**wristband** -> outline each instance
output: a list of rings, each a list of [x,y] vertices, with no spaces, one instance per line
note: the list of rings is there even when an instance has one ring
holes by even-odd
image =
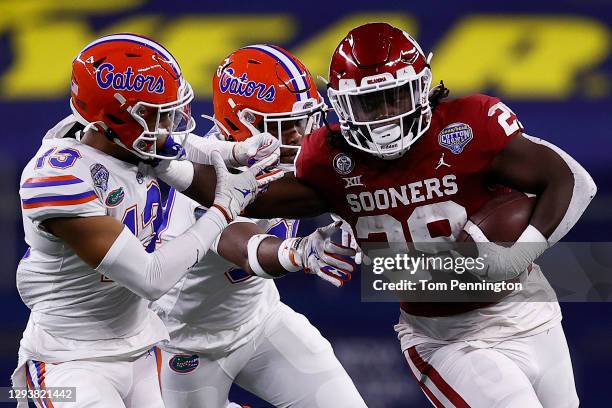
[[[530,224],[523,232],[516,242],[535,243],[546,243],[548,246],[548,240],[537,228]]]
[[[273,237],[273,235],[267,234],[258,234],[251,237],[248,242],[247,246],[248,260],[249,266],[253,273],[260,277],[268,279],[273,279],[273,276],[264,271],[259,262],[257,253],[259,246],[263,240],[269,237]]]
[[[549,246],[548,241],[538,229],[531,225],[529,225],[510,249],[511,255],[508,256],[508,269],[518,275],[528,268],[531,263],[541,256]]]
[[[299,262],[298,258],[296,255],[296,248],[302,238],[290,238],[283,241],[280,246],[278,252],[278,259],[283,268],[289,272],[296,272],[304,268]]]

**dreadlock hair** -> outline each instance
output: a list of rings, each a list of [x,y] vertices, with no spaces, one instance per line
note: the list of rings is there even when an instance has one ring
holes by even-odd
[[[434,87],[429,93],[429,97],[428,97],[432,111],[436,108],[439,103],[448,96],[450,92],[448,88],[446,88],[442,79],[439,84]]]
[[[323,120],[324,125],[328,131],[326,134],[326,140],[327,144],[333,148],[338,149],[344,150],[349,147],[349,146],[345,139],[342,135],[339,127],[334,129],[330,125],[326,117],[324,115]]]

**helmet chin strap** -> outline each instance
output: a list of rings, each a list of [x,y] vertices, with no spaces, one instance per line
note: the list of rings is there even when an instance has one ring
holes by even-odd
[[[88,131],[92,129],[101,134],[95,127],[97,125],[101,126],[104,130],[103,133],[108,140],[123,148],[133,154],[142,159],[148,158],[139,154],[134,150],[129,148],[123,144],[117,136],[115,132],[102,121],[97,121],[95,122],[90,122],[86,125],[82,131],[76,134],[76,140],[81,141],[83,135]]]
[[[410,148],[403,150],[402,150],[395,153],[391,154],[378,155],[378,157],[384,160],[394,160],[398,158],[403,156],[409,149]]]
[[[93,129],[99,133],[103,133],[108,140],[112,142],[117,143],[118,139],[114,131],[107,125],[102,121],[98,121],[92,122],[87,123],[82,131],[76,134],[76,139],[80,142],[82,137],[88,130]],[[94,126],[98,125],[103,128],[103,132],[99,132]]]
[[[123,148],[136,156],[142,159],[147,159],[147,157],[143,155],[139,154],[140,153],[132,149],[129,148],[121,142],[119,138],[115,137],[112,141],[119,146]]]
[[[390,125],[381,126],[370,130],[370,134],[373,142],[379,145],[385,145],[400,140],[402,136],[401,131],[401,126],[398,124],[388,124]]]
[[[109,129],[109,128],[104,122],[100,121],[95,121],[97,122],[90,122],[86,125],[82,131],[83,134],[94,127],[94,126],[99,125],[103,128],[106,133]]]
[[[366,140],[366,142],[371,150],[377,151],[374,155],[384,160],[393,160],[403,156],[410,148],[411,144],[402,139],[410,137],[408,138],[412,140],[414,136],[411,131],[408,135],[404,136],[402,135],[401,126],[396,124],[390,124],[369,131],[372,141]],[[394,143],[407,143],[406,147],[392,153],[385,152],[384,147]],[[393,141],[387,142],[386,143],[385,139]]]

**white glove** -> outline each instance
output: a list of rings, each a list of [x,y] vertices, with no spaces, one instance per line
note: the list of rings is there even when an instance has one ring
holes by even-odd
[[[280,141],[277,137],[273,136],[269,133],[258,133],[241,142],[234,143],[232,154],[238,165],[245,166],[251,166],[256,162],[266,158],[274,154],[280,154]]]
[[[352,248],[334,243],[330,238],[335,233],[340,230],[341,220],[320,228],[305,237],[291,238],[284,241],[279,249],[279,260],[285,269],[291,272],[303,269],[305,273],[314,274],[338,287],[349,281],[356,267],[351,260],[343,257],[354,257],[356,253]]]
[[[183,142],[188,160],[194,163],[203,164],[212,164],[211,152],[215,150],[219,151],[226,165],[233,168],[238,167],[249,166],[262,159],[276,153],[280,155],[280,143],[279,139],[267,133],[261,133],[253,136],[241,142],[230,142],[222,139],[219,132],[216,127],[213,127],[204,138],[195,135],[191,135]]]
[[[255,198],[259,191],[269,183],[282,177],[283,173],[279,168],[266,173],[261,173],[267,168],[273,165],[278,161],[278,156],[274,154],[256,163],[244,172],[237,174],[233,174],[228,171],[221,155],[218,151],[213,151],[211,154],[212,163],[215,169],[217,180],[213,206],[217,208],[222,212],[229,223],[235,219]]]
[[[352,248],[356,252],[355,259],[355,263],[359,266],[366,257],[357,242],[356,238],[354,236],[352,229],[348,223],[342,220],[341,231],[342,229],[342,244],[343,246]]]
[[[549,246],[545,237],[533,226],[529,225],[514,244],[510,247],[506,247],[490,242],[481,229],[469,220],[464,227],[464,231],[470,235],[476,244],[478,251],[478,256],[484,259],[485,269],[474,268],[469,271],[476,276],[493,282],[514,279],[528,269],[531,263],[537,259]]]

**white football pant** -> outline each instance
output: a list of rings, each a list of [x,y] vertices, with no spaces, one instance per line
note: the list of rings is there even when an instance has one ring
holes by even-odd
[[[133,361],[94,361],[88,360],[72,361],[55,364],[32,360],[28,361],[25,367],[28,388],[33,389],[45,390],[49,387],[76,387],[75,396],[77,402],[70,402],[52,401],[39,399],[35,401],[37,408],[140,408],[164,408],[160,391],[158,367],[161,362],[159,349],[155,348]]]
[[[161,382],[163,399],[167,408],[223,408],[226,404],[230,387],[233,382],[276,407],[309,408],[352,408],[367,407],[348,375],[334,354],[331,345],[307,319],[281,303],[265,322],[252,340],[222,358],[215,359],[201,355],[185,371],[170,362],[175,355],[162,350]]]
[[[569,351],[561,324],[536,335],[491,343],[483,341],[459,341],[451,344],[429,343],[421,344],[407,349],[404,353],[413,375],[428,398],[435,407],[482,408],[578,408],[579,401],[576,391]]]

